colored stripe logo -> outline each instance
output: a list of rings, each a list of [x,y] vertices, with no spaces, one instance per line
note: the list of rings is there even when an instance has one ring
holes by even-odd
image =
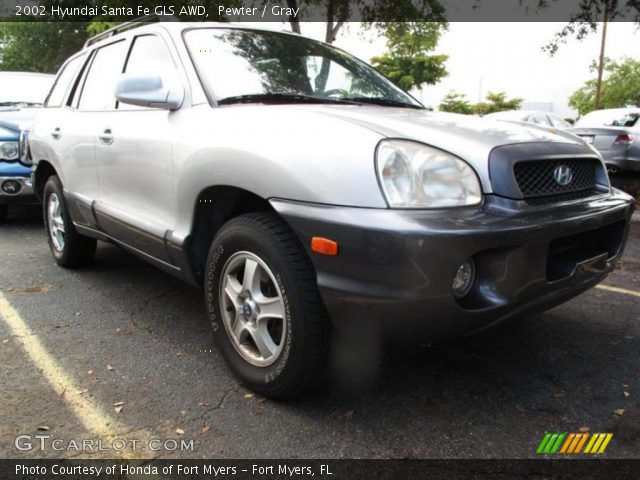
[[[586,454],[600,454],[604,453],[613,436],[613,433],[546,433],[539,445],[536,451],[537,454],[577,454],[581,453]]]

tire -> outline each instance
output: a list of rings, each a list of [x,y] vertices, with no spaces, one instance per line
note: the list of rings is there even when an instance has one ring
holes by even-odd
[[[65,268],[79,268],[91,262],[95,255],[97,240],[79,234],[75,228],[71,219],[60,179],[54,175],[49,178],[45,185],[43,195],[43,215],[48,242],[53,256],[58,265]]]
[[[0,205],[0,224],[4,223],[7,221],[8,213],[8,207],[5,205]]]
[[[287,225],[272,213],[253,213],[237,217],[225,224],[213,241],[208,256],[206,269],[205,300],[217,345],[230,368],[243,384],[258,393],[271,398],[291,398],[320,386],[324,378],[330,342],[329,320],[317,288],[315,272],[310,260],[297,238]],[[254,275],[246,274],[253,270]]]

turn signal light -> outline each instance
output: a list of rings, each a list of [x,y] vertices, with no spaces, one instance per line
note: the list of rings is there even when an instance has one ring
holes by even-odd
[[[312,237],[311,242],[311,250],[322,255],[335,256],[338,254],[338,244],[334,241],[321,237]]]

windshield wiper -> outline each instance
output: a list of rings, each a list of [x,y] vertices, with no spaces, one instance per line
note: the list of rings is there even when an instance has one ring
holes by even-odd
[[[363,97],[347,97],[343,100],[359,103],[374,104],[374,105],[389,106],[407,108],[419,109],[423,109],[424,107],[403,102],[388,99],[379,97]]]
[[[314,103],[347,104],[354,104],[359,103],[348,100],[325,98],[308,95],[292,93],[265,93],[263,94],[252,94],[233,96],[224,98],[218,101],[218,105],[226,105],[242,103],[263,103],[276,104],[299,103]]]

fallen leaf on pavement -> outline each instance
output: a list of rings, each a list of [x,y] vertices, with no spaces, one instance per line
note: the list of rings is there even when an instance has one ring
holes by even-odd
[[[620,408],[612,410],[612,413],[617,416],[621,416],[624,415],[625,409]]]
[[[84,390],[79,390],[75,392],[78,395],[83,395],[83,394],[88,392],[88,389],[82,389]]]
[[[116,413],[120,413],[122,410],[125,403],[125,402],[120,401],[113,404],[114,408],[115,407],[114,409]]]
[[[178,428],[174,430],[177,435],[184,435],[185,433],[184,429]]]
[[[114,369],[114,367],[109,364],[107,364],[107,370],[109,371],[113,371]]]
[[[248,393],[244,395],[245,400],[246,399],[250,399],[254,397],[256,395],[252,393]]]
[[[88,370],[87,373],[89,375],[93,374],[93,370]]]
[[[256,399],[257,403],[262,404],[266,402],[267,401],[266,398],[263,397]]]
[[[557,399],[563,398],[567,395],[566,394],[565,392],[558,392],[554,394],[553,397]]]
[[[51,429],[47,426],[43,425],[36,427],[36,430],[41,431],[48,431]]]
[[[338,416],[338,418],[347,420],[352,418],[354,413],[354,410],[348,410]]]
[[[8,339],[4,339],[2,343],[5,344],[9,343],[9,340]]]
[[[579,428],[579,431],[583,433],[591,431],[590,430],[590,428],[585,426]]]
[[[21,290],[24,293],[35,293],[46,292],[52,289],[54,285],[46,284],[44,285],[38,285],[25,288]]]
[[[199,401],[198,406],[203,407],[208,407],[211,405],[208,403],[204,402],[200,402]]]
[[[210,427],[208,426],[206,426],[202,428],[200,433],[202,434],[200,435],[203,435],[207,433],[210,429]]]

